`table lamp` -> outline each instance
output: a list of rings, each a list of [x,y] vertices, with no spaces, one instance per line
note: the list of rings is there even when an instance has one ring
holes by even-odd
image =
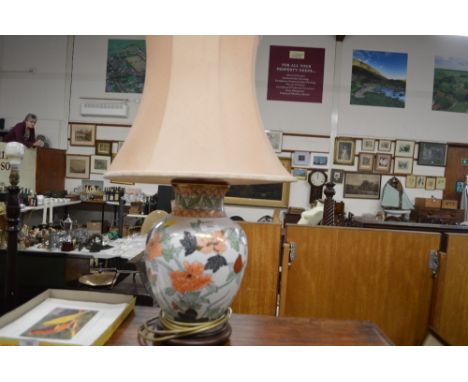
[[[254,69],[258,38],[253,36],[147,36],[147,56],[145,86],[139,110],[128,137],[104,177],[119,181],[174,185],[175,197],[172,213],[154,226],[148,235],[144,259],[147,275],[153,294],[161,309],[159,316],[146,324],[139,334],[143,341],[191,344],[212,344],[226,340],[230,334],[229,321],[230,305],[238,290],[247,262],[247,238],[242,228],[226,216],[224,210],[224,196],[230,185],[239,185],[290,182],[295,180],[284,168],[274,153],[261,122],[255,92]]]

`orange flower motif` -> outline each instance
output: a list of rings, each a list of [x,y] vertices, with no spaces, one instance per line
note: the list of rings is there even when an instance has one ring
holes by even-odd
[[[201,234],[196,234],[197,246],[197,250],[203,253],[208,254],[214,251],[218,253],[223,253],[226,249],[226,244],[224,238],[224,231],[214,231],[211,235]]]
[[[157,257],[161,256],[162,254],[162,247],[160,239],[160,235],[161,234],[157,233],[156,234],[152,236],[150,240],[148,242],[146,247],[147,257],[148,261],[150,261]]]
[[[179,292],[184,293],[194,291],[201,289],[207,285],[211,283],[211,275],[204,275],[204,265],[201,263],[191,263],[184,262],[184,271],[176,271],[170,272],[173,288]]]

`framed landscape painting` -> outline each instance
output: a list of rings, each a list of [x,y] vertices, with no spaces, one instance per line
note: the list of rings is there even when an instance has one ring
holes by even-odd
[[[85,155],[70,155],[66,154],[66,177],[69,178],[88,179],[90,172],[90,157]]]
[[[344,182],[343,197],[347,198],[370,199],[380,199],[380,194],[381,174],[368,174],[349,172],[345,172]]]
[[[447,144],[428,142],[419,142],[418,147],[418,165],[435,166],[446,166],[447,149]]]
[[[79,146],[95,146],[96,136],[96,126],[89,124],[70,124],[70,145]]]
[[[401,140],[397,140],[395,144],[395,156],[404,157],[409,157],[413,158],[414,154],[414,150],[415,142],[413,141]]]

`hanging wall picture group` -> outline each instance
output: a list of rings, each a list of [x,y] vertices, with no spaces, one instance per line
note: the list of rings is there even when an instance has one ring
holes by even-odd
[[[401,108],[405,108],[407,66],[408,56],[406,53],[387,52],[363,50],[354,50],[352,60],[352,74],[350,103],[354,105],[380,106]]]

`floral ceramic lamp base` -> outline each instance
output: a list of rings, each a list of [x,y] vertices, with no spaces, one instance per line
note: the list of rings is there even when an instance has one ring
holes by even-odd
[[[227,217],[224,212],[224,196],[228,188],[227,184],[195,183],[180,181],[173,184],[175,191],[175,203],[172,213],[153,227],[148,236],[144,260],[148,278],[153,294],[161,309],[161,314],[150,330],[152,341],[158,341],[154,334],[163,341],[174,338],[196,335],[200,339],[200,332],[204,332],[203,337],[221,335],[222,340],[231,333],[227,323],[230,313],[230,305],[240,286],[247,261],[247,238],[241,227]],[[148,321],[146,329],[151,327]]]

